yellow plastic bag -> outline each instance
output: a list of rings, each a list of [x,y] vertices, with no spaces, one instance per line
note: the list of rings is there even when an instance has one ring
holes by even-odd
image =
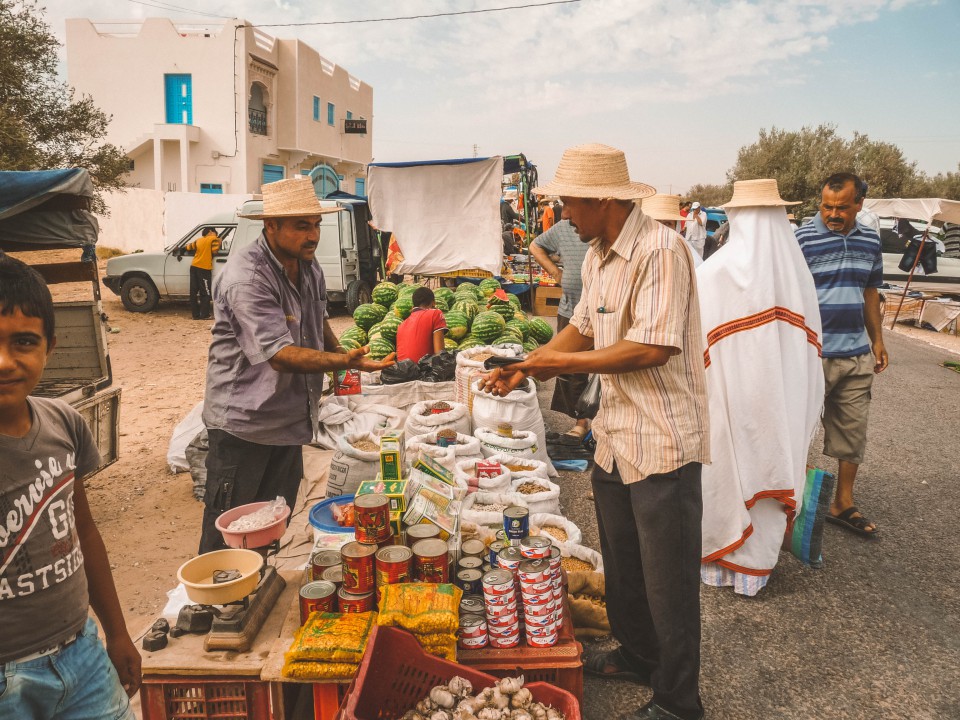
[[[432,655],[437,656],[450,661],[456,661],[456,639],[455,635],[448,633],[435,633],[426,635],[415,635],[415,637],[425,652]]]
[[[451,584],[417,583],[389,584],[381,588],[380,611],[377,621],[377,625],[400,627],[419,635],[427,635],[435,633],[455,633],[458,628],[458,613],[462,591]]]
[[[310,615],[306,623],[295,633],[293,641],[284,659],[288,663],[310,661],[315,662],[360,664],[371,629],[377,617],[376,612],[338,614],[314,612]]]
[[[283,677],[294,679],[315,680],[351,680],[355,675],[360,665],[349,663],[334,663],[303,661],[291,662],[287,660],[282,669]]]

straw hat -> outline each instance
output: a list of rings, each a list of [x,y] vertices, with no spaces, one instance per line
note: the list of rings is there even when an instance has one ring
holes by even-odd
[[[651,196],[656,193],[656,189],[646,184],[630,181],[624,152],[602,144],[588,144],[567,149],[562,156],[553,181],[532,191],[537,195],[565,196],[587,198],[634,200]]]
[[[263,208],[260,213],[250,214],[242,214],[241,217],[256,219],[314,216],[340,211],[338,207],[322,207],[310,179],[306,177],[281,180],[262,186]]]
[[[679,210],[680,202],[680,195],[657,194],[653,196],[645,198],[641,201],[641,208],[643,213],[653,219],[661,221],[683,221],[688,219],[681,215]]]
[[[732,199],[721,207],[726,208],[780,206],[797,205],[802,203],[786,201],[780,197],[776,179],[757,179],[758,180],[735,181]]]

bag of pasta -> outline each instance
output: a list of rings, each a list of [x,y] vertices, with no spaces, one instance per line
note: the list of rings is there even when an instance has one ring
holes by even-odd
[[[399,627],[410,631],[417,635],[428,635],[436,633],[455,633],[458,628],[458,613],[462,590],[449,583],[436,584],[432,583],[402,583],[386,585],[381,588],[380,612],[377,618],[377,625]]]
[[[311,614],[305,624],[296,631],[290,648],[285,655],[285,659],[291,662],[304,662],[302,661],[360,664],[371,629],[377,618],[377,613],[373,612],[340,614],[315,612]]]

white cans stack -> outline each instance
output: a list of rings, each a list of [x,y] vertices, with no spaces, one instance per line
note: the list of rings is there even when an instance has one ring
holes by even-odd
[[[497,568],[486,573],[482,579],[483,592],[489,642],[490,647],[498,649],[512,648],[519,644],[520,636],[520,618],[518,614],[517,594],[514,575],[509,569]]]

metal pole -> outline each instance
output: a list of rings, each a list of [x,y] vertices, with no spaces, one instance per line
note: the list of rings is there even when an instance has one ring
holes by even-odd
[[[894,318],[891,324],[890,329],[894,328],[900,313],[916,268],[922,254],[924,245],[928,235],[930,224],[928,224],[922,235],[920,241],[920,246],[908,276],[908,278],[902,294],[900,302]]]

